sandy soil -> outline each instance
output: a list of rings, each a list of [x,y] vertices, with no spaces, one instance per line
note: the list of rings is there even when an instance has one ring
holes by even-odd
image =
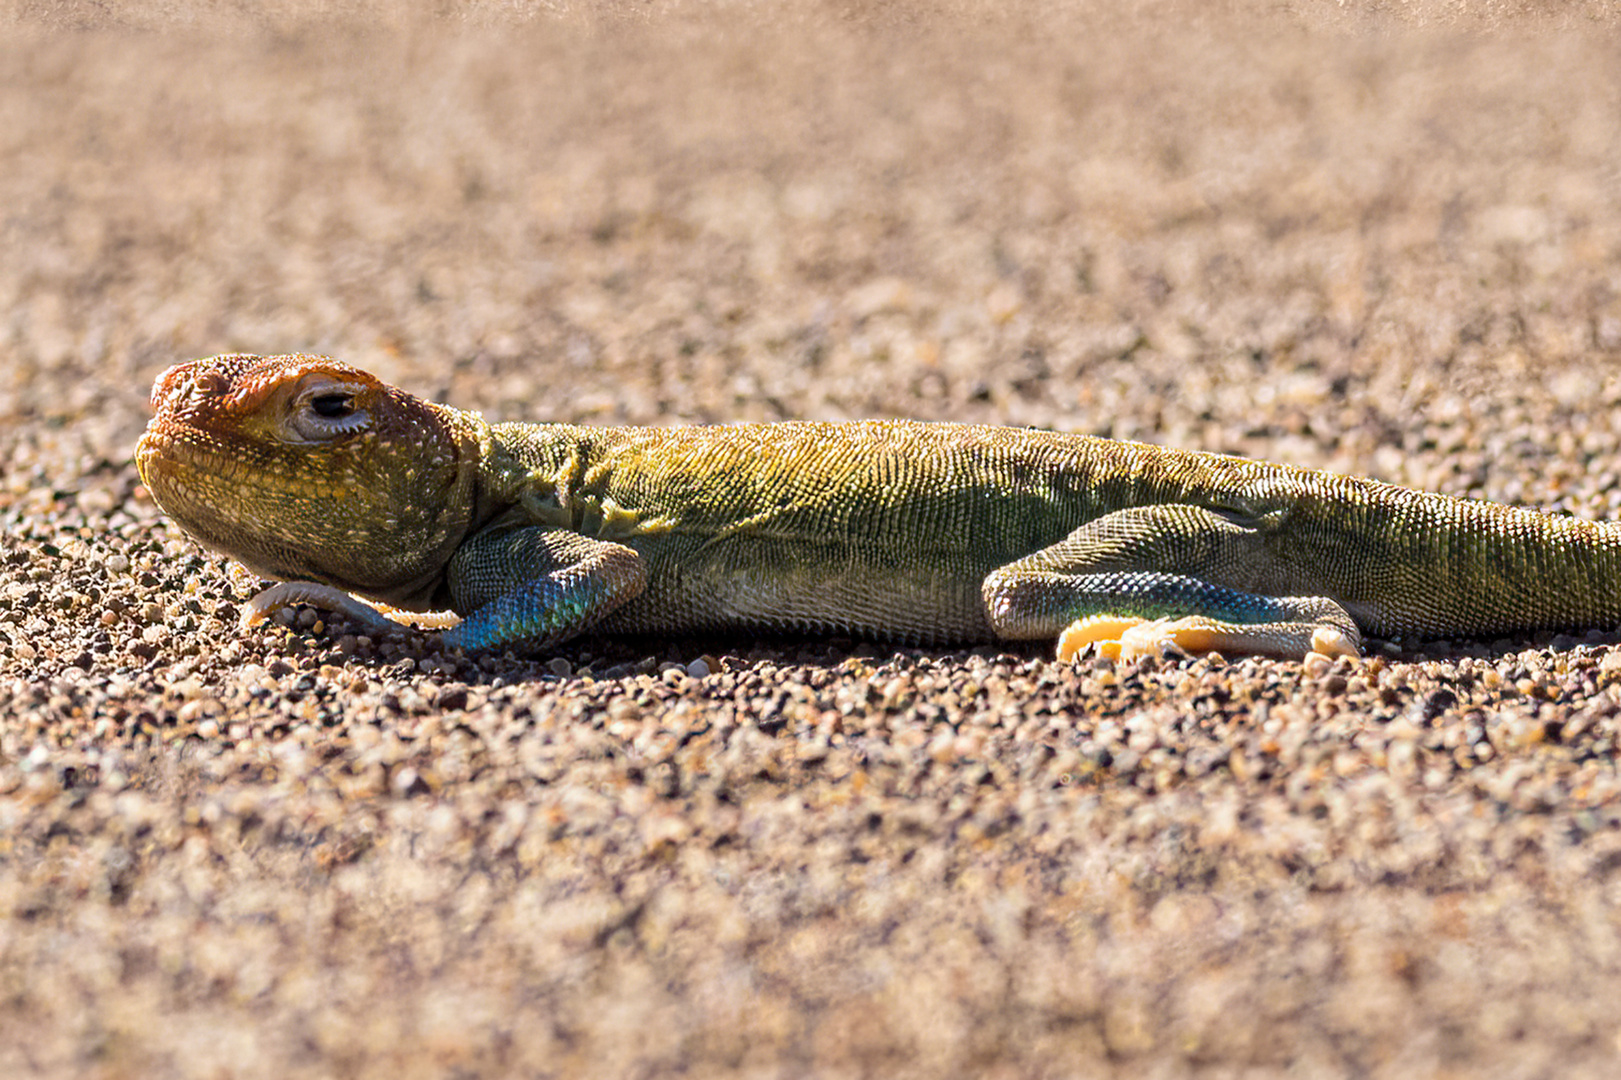
[[[229,350],[332,352],[418,392],[503,417],[622,423],[895,416],[1031,424],[1254,455],[1593,516],[1621,511],[1621,37],[1613,4],[1151,4],[1126,17],[1109,5],[443,5],[429,18],[380,1],[336,22],[315,3],[97,5],[13,0],[0,58],[0,1076],[1021,1076],[1602,1077],[1621,1071],[1621,635],[1375,645],[1372,660],[1312,676],[1296,662],[1054,663],[1043,649],[903,650],[853,640],[586,640],[541,657],[444,658],[420,640],[376,645],[306,609],[250,632],[236,618],[256,586],[162,520],[129,464],[153,375],[175,360]]]

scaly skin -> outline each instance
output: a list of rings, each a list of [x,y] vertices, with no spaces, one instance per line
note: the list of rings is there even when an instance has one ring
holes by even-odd
[[[1058,637],[1061,657],[1094,643],[1108,656],[1181,649],[1300,655],[1309,651],[1356,655],[1361,635],[1478,636],[1612,626],[1621,620],[1621,527],[1278,465],[1089,437],[1001,427],[888,421],[677,428],[606,428],[485,422],[479,415],[420,400],[330,358],[222,356],[173,366],[153,386],[154,417],[136,452],[141,476],[161,507],[193,535],[265,576],[296,583],[269,594],[274,600],[308,599],[382,622],[346,593],[410,610],[453,609],[464,621],[443,636],[446,646],[542,648],[590,628],[627,633],[746,627],[829,630],[930,644]]]

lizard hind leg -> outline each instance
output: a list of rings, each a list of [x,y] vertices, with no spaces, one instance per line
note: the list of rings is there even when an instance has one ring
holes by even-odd
[[[1280,594],[1300,588],[1302,575],[1267,549],[1264,523],[1238,514],[1172,504],[1130,508],[1095,519],[1058,543],[992,571],[982,584],[987,616],[996,634],[1007,639],[1059,638],[1058,658],[1069,661],[1091,645],[1103,656],[1126,659],[1176,650],[1192,654],[1214,651],[1239,655],[1360,655],[1360,632],[1346,609],[1330,597]],[[1272,584],[1265,593],[1254,590],[1254,581]]]

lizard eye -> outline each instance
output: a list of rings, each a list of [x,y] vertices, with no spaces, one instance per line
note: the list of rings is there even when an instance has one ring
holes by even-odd
[[[299,437],[313,441],[324,440],[365,430],[370,426],[370,413],[360,404],[354,388],[328,385],[316,388],[299,398],[291,417],[291,427]]]
[[[331,420],[342,420],[352,415],[354,410],[352,397],[346,393],[335,392],[316,395],[310,401],[310,407],[317,416]]]

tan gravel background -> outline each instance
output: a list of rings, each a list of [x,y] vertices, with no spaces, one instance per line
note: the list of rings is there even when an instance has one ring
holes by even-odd
[[[419,642],[373,644],[307,610],[244,634],[236,611],[255,587],[163,523],[128,463],[153,375],[174,360],[228,350],[333,352],[419,392],[497,415],[610,423],[901,416],[1030,424],[1251,454],[1602,517],[1621,510],[1621,22],[1614,3],[1508,4],[1107,4],[465,5],[358,4],[352,23],[305,4],[11,2],[0,51],[0,1076],[169,1077],[471,1076],[1602,1077],[1621,1075],[1621,637],[1387,645],[1370,662],[1313,678],[1294,662],[1051,665],[1044,650],[902,651],[852,640],[588,640],[539,658],[444,659]]]

